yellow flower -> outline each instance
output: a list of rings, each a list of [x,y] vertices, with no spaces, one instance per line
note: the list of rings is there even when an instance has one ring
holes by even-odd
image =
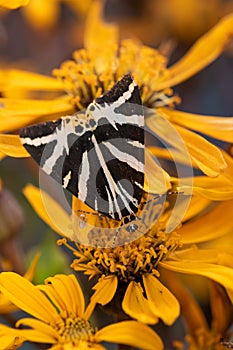
[[[2,325],[1,324],[0,331],[9,335],[21,337],[26,341],[50,344],[50,349],[62,350],[63,349],[88,349],[103,350],[106,348],[97,343],[104,341],[125,344],[138,347],[149,350],[159,349],[163,348],[162,342],[155,332],[148,327],[135,321],[125,321],[109,325],[99,330],[93,327],[89,320],[95,304],[91,302],[85,310],[84,296],[77,280],[74,275],[58,275],[46,279],[45,285],[35,286],[27,280],[15,273],[9,272],[5,272],[0,274],[0,288],[3,294],[7,296],[15,305],[32,316],[34,318],[24,318],[17,321],[16,327],[23,326],[27,328],[15,329]]]
[[[100,276],[99,281],[94,287],[96,291],[92,298],[103,305],[109,303],[111,298],[120,294],[122,299],[122,307],[125,313],[136,319],[148,323],[156,323],[159,317],[166,324],[171,325],[179,315],[179,304],[174,296],[162,282],[166,277],[167,270],[188,274],[205,276],[221,284],[227,288],[229,294],[232,298],[232,285],[230,281],[233,275],[232,264],[232,252],[220,251],[216,249],[201,249],[187,245],[182,247],[185,241],[185,235],[181,235],[186,228],[186,225],[168,234],[165,229],[166,223],[166,218],[162,216],[157,222],[146,234],[135,241],[126,245],[117,247],[113,249],[88,247],[77,243],[73,252],[76,257],[71,266],[78,271],[82,271],[91,277],[96,275]],[[189,235],[189,241],[194,231],[192,243],[196,243],[196,231],[202,231],[203,235],[202,240],[218,234],[222,234],[228,230],[233,230],[227,216],[223,216],[224,224],[221,232],[211,230],[215,223],[216,229],[218,224],[216,219],[209,226],[209,220],[213,219],[213,215],[218,213],[225,209],[233,206],[233,201],[219,205],[219,206],[210,217],[202,218],[205,223],[205,230],[199,224],[198,219],[192,221],[192,230]],[[110,297],[106,301],[106,290]],[[62,242],[68,247],[70,246],[63,240]]]
[[[9,313],[17,310],[17,308],[5,295],[0,292],[0,313],[3,314],[7,314]],[[40,255],[39,253],[37,254],[36,254],[27,272],[25,273],[24,278],[25,278],[30,281],[33,279]]]
[[[93,305],[98,302],[111,310],[113,303],[120,306],[113,310],[119,315],[123,311],[131,317],[145,323],[154,324],[160,319],[167,325],[172,325],[180,313],[180,303],[166,282],[166,276],[168,271],[194,275],[200,275],[222,284],[233,302],[233,286],[232,251],[227,251],[197,247],[192,244],[204,243],[222,236],[232,230],[232,221],[229,212],[232,207],[233,190],[232,185],[233,161],[230,156],[199,135],[199,130],[207,135],[228,142],[232,142],[232,118],[195,115],[174,110],[174,105],[178,102],[178,98],[172,94],[172,87],[197,73],[220,55],[233,32],[233,15],[224,18],[217,25],[198,41],[182,59],[167,69],[167,59],[153,49],[132,40],[118,42],[118,34],[115,26],[106,25],[99,20],[101,9],[100,3],[96,1],[88,17],[85,36],[85,49],[74,52],[73,60],[65,62],[54,73],[58,79],[51,78],[15,70],[1,70],[0,81],[3,98],[0,99],[0,127],[2,132],[14,131],[23,126],[40,121],[53,119],[87,107],[92,100],[107,90],[125,73],[131,72],[139,85],[144,105],[152,110],[153,114],[146,118],[146,126],[175,149],[175,160],[190,165],[180,152],[181,147],[171,133],[167,133],[166,121],[170,122],[183,140],[191,156],[193,166],[202,170],[206,176],[198,176],[194,178],[194,195],[190,206],[184,218],[182,227],[173,224],[175,219],[172,203],[166,202],[163,209],[157,200],[150,201],[141,215],[136,232],[130,233],[125,228],[119,229],[104,227],[90,228],[91,215],[88,215],[87,225],[82,228],[80,217],[70,216],[61,209],[59,205],[42,191],[43,201],[38,190],[30,185],[25,188],[24,192],[37,213],[57,232],[65,238],[59,241],[73,251],[75,259],[72,264],[73,270],[82,271],[90,277],[99,277],[90,305],[87,310],[77,314],[77,318],[86,316],[87,323]],[[71,306],[65,298],[66,294],[73,297],[69,277],[62,277],[62,286],[65,294],[58,297],[57,277],[48,280],[53,283],[40,288],[48,296],[50,301],[41,297],[40,291],[30,284],[17,275],[1,275],[2,292],[10,295],[15,304],[38,319],[22,320],[17,324],[23,324],[33,329],[7,330],[13,336],[22,336],[28,340],[51,343],[54,349],[64,348],[60,340],[61,331],[56,328],[57,322],[65,312],[69,314]],[[124,343],[137,346],[141,344],[134,334],[146,333],[144,325],[124,322],[91,334],[92,348],[96,349],[99,341],[119,341],[119,333],[126,340],[123,330],[126,326],[129,337]],[[21,157],[28,155],[20,143],[18,136],[9,135],[0,135],[0,151],[8,155]],[[167,159],[172,158],[168,151],[157,147],[150,147],[155,156]],[[147,339],[152,349],[161,347],[161,343],[157,336],[155,341],[150,334]],[[16,290],[15,285],[21,285],[34,299],[29,300]],[[192,191],[192,185],[181,186],[175,177],[172,182],[181,191]],[[113,236],[117,245],[113,248],[103,248],[109,240],[109,235]],[[156,177],[152,167],[150,179],[160,181],[160,175]],[[73,200],[73,209],[78,211],[80,204],[78,200]],[[36,300],[45,300],[46,304],[33,306]],[[209,210],[213,200],[222,202],[216,204],[213,210]],[[70,320],[66,316],[59,325],[64,326]],[[35,98],[39,90],[40,100]],[[94,221],[100,219],[93,215]],[[46,201],[46,210],[42,202]],[[49,95],[56,96],[50,100]],[[155,188],[161,187],[157,182]],[[64,302],[67,309],[62,308]],[[72,246],[66,239],[73,242]]]
[[[22,6],[26,6],[28,4],[29,0],[0,0],[0,8],[1,6],[9,9],[15,9]]]
[[[128,40],[118,43],[118,34],[116,26],[104,24],[100,19],[101,7],[100,2],[95,2],[91,8],[87,20],[84,40],[85,48],[74,53],[74,59],[63,63],[60,69],[53,70],[58,79],[32,73],[9,69],[0,71],[0,81],[3,98],[0,99],[0,130],[9,132],[31,123],[57,118],[58,116],[70,114],[87,106],[93,99],[108,89],[124,74],[130,71],[133,75],[140,87],[143,103],[147,107],[152,108],[155,113],[146,120],[146,126],[169,144],[178,148],[179,146],[173,138],[167,135],[165,128],[165,120],[170,121],[187,146],[192,160],[207,176],[214,177],[225,170],[226,164],[221,153],[218,148],[195,132],[203,131],[209,136],[229,142],[233,138],[231,125],[233,118],[216,117],[196,115],[173,110],[174,105],[179,99],[172,95],[171,87],[187,79],[205,67],[219,56],[228,42],[233,32],[233,15],[226,16],[213,28],[195,43],[185,56],[172,66],[167,68],[167,59],[157,51],[136,41]],[[20,145],[17,136],[0,135],[0,151],[6,154],[14,156],[25,156],[25,151]],[[63,94],[62,96],[51,99],[45,99],[47,93]],[[32,97],[40,90],[40,100]],[[29,98],[16,98],[23,94]]]
[[[211,312],[211,322],[208,322],[203,311],[200,306],[191,294],[179,280],[175,279],[172,273],[166,277],[169,281],[169,285],[173,292],[179,300],[182,310],[182,317],[185,323],[187,331],[186,340],[188,347],[177,341],[174,342],[176,346],[177,350],[185,349],[192,350],[224,350],[225,348],[222,344],[222,339],[226,338],[227,332],[231,324],[231,315],[232,305],[224,289],[216,283],[209,283],[209,300]]]
[[[114,295],[122,297],[122,309],[132,317],[151,324],[156,323],[160,317],[166,325],[171,325],[179,315],[179,304],[176,298],[161,281],[167,270],[205,276],[223,285],[232,299],[232,287],[233,269],[227,266],[232,257],[231,253],[221,264],[221,252],[214,250],[202,250],[189,244],[213,239],[224,234],[232,225],[226,210],[232,204],[233,192],[232,187],[233,161],[231,157],[194,131],[204,131],[206,135],[229,142],[233,141],[232,118],[214,117],[206,117],[177,111],[173,109],[178,97],[172,95],[171,87],[187,79],[201,70],[220,55],[233,32],[233,15],[224,18],[194,45],[180,61],[168,68],[166,59],[155,50],[135,41],[129,40],[118,43],[118,34],[115,26],[106,25],[99,20],[101,9],[100,2],[95,2],[90,12],[86,23],[85,48],[74,53],[74,59],[63,63],[60,69],[53,71],[59,80],[30,73],[8,70],[0,80],[3,96],[0,112],[2,131],[12,131],[22,126],[39,121],[52,119],[85,108],[95,98],[107,90],[125,73],[131,72],[139,85],[144,106],[152,109],[153,114],[146,118],[146,125],[162,139],[175,148],[177,158],[182,164],[189,161],[180,154],[181,147],[172,133],[166,132],[167,120],[171,122],[175,131],[180,135],[188,149],[194,166],[210,177],[200,176],[194,178],[194,197],[184,220],[191,220],[180,227],[174,228],[173,207],[167,203],[163,209],[160,204],[153,200],[149,202],[148,210],[143,210],[141,228],[133,234],[122,228],[118,236],[115,230],[104,227],[106,234],[113,234],[120,246],[113,248],[96,248],[105,245],[109,237],[104,237],[102,228],[98,227],[92,230],[88,227],[81,230],[80,221],[76,223],[76,218],[68,215],[47,194],[42,194],[46,201],[46,211],[38,191],[31,186],[26,188],[24,192],[39,215],[60,234],[75,242],[75,249],[64,240],[60,241],[72,249],[77,259],[73,263],[73,269],[82,271],[91,276],[102,276],[96,286],[92,300],[104,305],[109,303]],[[25,156],[25,152],[17,136],[9,135],[0,135],[0,151],[13,156]],[[67,93],[52,100],[37,100],[31,98],[32,93],[38,90],[45,94],[49,92]],[[209,208],[210,200],[227,200],[216,206],[214,222],[210,212],[207,218],[199,215]],[[169,151],[156,147],[152,149],[154,155],[170,159]],[[219,212],[223,213],[219,220],[225,219],[222,229],[213,226]],[[181,191],[192,190],[192,186],[181,187],[174,177],[173,182]],[[73,200],[73,208],[78,211],[80,204],[78,200]],[[28,99],[16,99],[23,90]],[[153,170],[150,177],[152,181],[158,178]],[[146,224],[153,212],[152,225]],[[190,225],[191,230],[185,233],[186,225]],[[203,227],[197,224],[202,219]],[[182,250],[181,244],[187,244]],[[139,238],[137,234],[145,234]],[[130,241],[128,245],[122,245]]]
[[[60,240],[58,244],[63,244],[72,251],[76,259],[72,262],[72,268],[77,271],[82,271],[90,277],[98,276],[100,281],[94,286],[95,292],[91,300],[104,305],[108,304],[115,297],[118,301],[115,305],[119,306],[117,313],[121,312],[121,301],[124,312],[134,318],[146,323],[153,324],[158,322],[159,317],[166,325],[171,325],[180,313],[179,303],[176,298],[163,282],[168,271],[173,271],[181,273],[202,276],[217,282],[225,287],[231,300],[233,301],[233,291],[232,280],[233,276],[232,261],[232,246],[227,244],[220,249],[206,246],[198,248],[197,244],[207,243],[231,233],[233,228],[231,217],[233,201],[231,200],[220,202],[210,211],[211,201],[198,195],[193,196],[190,207],[184,218],[183,226],[175,229],[168,233],[169,221],[172,208],[168,208],[165,212],[161,211],[161,206],[153,200],[143,213],[137,232],[131,233],[122,228],[118,235],[112,228],[101,230],[101,228],[79,227],[73,216],[69,216],[48,194],[41,192],[31,185],[29,185],[24,189],[24,193],[40,217],[59,234],[64,236],[74,244],[68,243],[65,238]],[[101,245],[105,246],[109,239],[108,235],[117,235],[115,243],[119,245],[114,248],[97,248]],[[156,222],[151,225],[151,220]],[[141,237],[137,237],[138,232]],[[142,237],[141,232],[145,233]]]

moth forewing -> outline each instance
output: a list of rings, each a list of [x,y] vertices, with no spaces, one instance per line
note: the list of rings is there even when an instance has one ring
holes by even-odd
[[[137,213],[144,191],[144,117],[139,88],[131,76],[127,74],[108,91],[88,106],[85,114],[79,114],[63,117],[54,122],[48,122],[31,126],[21,129],[20,136],[23,145],[43,170],[57,181],[65,188],[95,211],[117,221],[129,221]]]

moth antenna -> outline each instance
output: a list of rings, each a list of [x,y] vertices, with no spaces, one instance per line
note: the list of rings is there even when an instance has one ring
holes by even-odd
[[[184,192],[182,191],[168,191],[167,194],[170,195],[184,194]]]
[[[79,209],[75,211],[78,213],[78,212],[82,214],[87,214],[99,216],[104,216],[104,215],[100,213],[90,212]]]

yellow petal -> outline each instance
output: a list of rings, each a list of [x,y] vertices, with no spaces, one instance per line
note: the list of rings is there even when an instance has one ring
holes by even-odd
[[[182,273],[189,274],[200,275],[211,279],[217,282],[222,285],[229,290],[233,291],[233,283],[232,285],[233,277],[233,269],[228,267],[207,263],[202,263],[194,261],[194,262],[187,260],[182,261],[167,261],[160,263],[163,268]]]
[[[0,7],[5,7],[9,9],[15,9],[22,6],[26,6],[29,2],[29,0],[0,0]]]
[[[149,193],[162,194],[166,193],[171,187],[170,181],[170,177],[168,173],[162,169],[162,167],[157,163],[153,157],[153,155],[150,151],[146,149],[145,152],[145,191]]]
[[[231,321],[232,310],[231,309],[232,307],[231,302],[227,296],[226,292],[219,284],[211,282],[210,287],[210,302],[212,318],[212,326],[215,330],[215,332],[223,335],[228,328]]]
[[[216,59],[220,55],[231,38],[233,34],[233,13],[220,20],[218,24],[211,29],[211,30],[201,37],[181,59],[176,63],[172,65],[169,69],[168,75],[157,81],[157,90],[159,90],[176,85],[189,78],[204,68]]]
[[[4,159],[6,156],[4,153],[0,152],[0,160]]]
[[[83,319],[88,320],[89,320],[96,306],[96,302],[92,300],[91,300],[87,306],[83,315]]]
[[[225,250],[221,249],[217,246],[212,249],[208,247],[211,246],[207,243],[202,245],[207,247],[207,249],[200,249],[196,246],[192,246],[191,248],[178,251],[170,256],[171,261],[177,261],[181,262],[181,261],[185,264],[189,265],[189,263],[193,264],[194,262],[197,264],[208,264],[214,266],[220,266],[229,268],[233,269],[233,250],[231,246],[229,248],[225,248]]]
[[[48,30],[53,27],[59,18],[60,12],[60,5],[57,1],[39,0],[31,0],[28,5],[24,10],[24,15],[31,26],[37,30]]]
[[[19,309],[13,304],[11,302],[3,293],[0,293],[0,310],[1,314],[8,314],[17,310]]]
[[[28,185],[24,188],[23,192],[26,197],[36,212],[41,218],[43,220],[56,232],[72,240],[74,233],[71,226],[71,219],[69,215],[62,209],[56,201],[51,198],[48,194],[32,185]]]
[[[203,176],[197,176],[193,178],[193,186],[187,185],[186,186],[185,181],[190,179],[184,179],[184,185],[178,186],[178,179],[172,178],[173,182],[180,191],[188,192],[188,193],[192,191],[194,195],[202,196],[210,200],[218,201],[218,200],[222,201],[223,200],[229,200],[233,199],[233,177],[232,173],[233,167],[233,160],[230,156],[223,152],[224,158],[228,165],[224,173],[221,173],[218,177],[214,178],[210,178]]]
[[[46,292],[46,288],[52,286],[54,290],[54,294],[57,294],[56,300],[60,302],[61,300],[63,310],[67,310],[68,315],[70,313],[77,316],[82,316],[84,312],[85,303],[83,293],[81,288],[75,276],[73,275],[64,275],[60,274],[46,279],[46,284],[47,284],[43,290]],[[61,305],[58,304],[59,308]]]
[[[103,5],[101,1],[94,1],[89,11],[88,16],[86,21],[85,36],[85,40],[84,45],[89,51],[98,49],[101,56],[101,49],[104,49],[109,46],[113,44],[117,44],[118,40],[118,30],[117,26],[113,25],[114,24],[105,23],[102,18],[103,12]]]
[[[44,100],[22,99],[18,99],[0,98],[0,104],[3,106],[0,109],[0,131],[4,131],[7,132],[11,131],[16,130],[27,125],[32,124],[36,122],[45,121],[55,119],[59,116],[64,116],[68,114],[72,114],[74,111],[67,98],[59,98],[51,100]]]
[[[205,242],[202,245],[202,247],[206,247],[208,249],[215,249],[221,252],[224,252],[233,254],[232,235],[232,230],[229,235],[229,233],[219,237],[213,240]],[[224,263],[219,263],[225,265],[227,265]],[[228,264],[227,267],[229,264],[228,262]]]
[[[198,132],[203,133],[211,137],[222,140],[226,142],[232,142],[233,138],[233,117],[225,117],[204,115],[200,115],[188,113],[172,109],[164,108],[160,108],[161,112],[166,114],[170,121],[186,128],[188,128]]]
[[[10,328],[8,327],[4,327],[4,329],[2,325],[0,325],[0,336],[1,342],[0,349],[3,350],[9,350],[16,349],[22,345],[25,339],[17,337],[14,335],[9,334],[8,329]]]
[[[95,266],[90,266],[86,264],[78,263],[76,265],[76,263],[75,259],[71,265],[71,268],[75,270],[76,271],[80,271],[84,273],[84,274],[89,276],[89,279],[92,279],[93,277],[101,274],[101,271]],[[93,301],[95,300],[94,298]]]
[[[0,151],[6,155],[8,156],[15,157],[20,157],[18,158],[25,157],[31,157],[23,146],[18,135],[10,135],[0,134]]]
[[[66,310],[67,313],[66,303],[63,298],[62,299],[53,286],[54,285],[46,285],[42,284],[44,285],[37,285],[36,287],[45,294],[48,298],[53,304],[55,306],[59,313],[63,311],[61,310]]]
[[[104,74],[100,79],[102,79],[104,84],[108,80],[113,78],[108,75],[113,73],[105,73],[107,72],[113,72],[113,67],[117,66],[116,54],[117,52],[118,30],[116,26],[108,23],[103,22],[102,16],[103,12],[103,5],[102,1],[93,1],[88,14],[86,22],[84,40],[84,46],[88,49],[90,56],[91,54],[93,64],[98,75]]]
[[[4,272],[0,274],[0,288],[3,293],[19,308],[37,318],[46,322],[55,322],[58,316],[56,310],[42,292],[41,292],[30,282],[28,280],[17,274],[12,272]]]
[[[178,161],[191,167],[192,165],[190,155],[185,143],[180,134],[172,124],[167,120],[169,119],[166,114],[161,111],[160,108],[160,112],[149,116],[146,120],[146,126],[151,130],[147,131],[154,136],[160,141],[161,141],[164,147],[169,153],[167,154],[165,153],[166,158],[172,159],[171,160],[176,163]],[[153,148],[149,148],[156,157],[157,147]],[[159,154],[157,155],[160,156],[162,151],[158,149]],[[163,157],[164,152],[162,152]]]
[[[33,342],[44,343],[52,344],[56,342],[56,341],[52,335],[44,333],[43,331],[34,330],[24,329],[12,329],[8,327],[7,332],[8,335],[11,335],[15,337],[19,337],[19,338],[24,340],[24,341],[28,340]],[[11,350],[12,350],[12,348],[8,349]]]
[[[221,153],[219,149],[215,146],[200,136],[195,133],[184,128],[176,125],[175,127],[184,141],[190,153],[191,158],[194,160],[198,167],[202,170],[204,174],[208,175],[210,177],[214,177],[219,175],[219,173],[223,171],[227,166]]]
[[[194,336],[199,328],[203,329],[207,331],[208,329],[208,325],[204,314],[201,308],[195,299],[190,292],[186,287],[180,280],[178,275],[168,270],[164,271],[166,283],[171,291],[176,296],[180,303],[182,316],[184,317],[186,325],[188,326],[188,333]]]
[[[193,195],[188,208],[183,218],[183,222],[185,222],[191,219],[200,213],[202,213],[212,202],[209,200],[198,195]],[[185,223],[184,228],[186,224],[187,223]],[[182,226],[181,230],[183,228]],[[183,239],[183,236],[182,237]]]
[[[158,146],[148,146],[147,148],[153,155],[159,159],[163,159],[170,160],[176,163],[176,164],[179,163],[183,165],[191,166],[192,164],[190,157],[187,157],[187,153],[182,152],[176,149],[171,149],[156,147]]]
[[[116,276],[112,275],[113,276],[108,276],[101,278],[98,282],[93,288],[95,291],[91,298],[91,300],[102,305],[105,305],[111,301],[115,294],[117,288],[118,282],[118,280]]]
[[[193,186],[191,187],[188,185],[182,186],[181,184],[180,190],[185,192],[187,190],[188,192],[193,189],[193,193],[203,196],[211,200],[229,200],[233,199],[233,158],[225,152],[221,151],[225,161],[227,165],[227,167],[224,172],[219,175],[218,177],[214,178],[208,178],[204,176],[197,176],[193,178]],[[173,182],[177,185],[177,180],[173,177]]]
[[[124,321],[118,323],[107,326],[102,329],[95,334],[95,339],[100,342],[104,341],[123,344],[128,345],[146,350],[163,350],[163,344],[161,340],[157,334],[150,328],[144,324],[134,321]]]
[[[217,249],[218,248],[212,249],[200,249],[195,245],[193,245],[193,246],[189,248],[176,251],[175,253],[170,255],[170,259],[176,261],[189,261],[193,262],[194,261],[198,263],[202,262],[207,263],[217,264],[220,260],[221,254]]]
[[[20,89],[26,90],[47,91],[51,92],[52,91],[63,91],[64,87],[60,81],[54,78],[47,76],[41,75],[36,73],[30,72],[14,69],[0,69],[0,81],[1,91],[6,92],[10,90]]]
[[[179,303],[173,294],[155,277],[149,274],[143,276],[143,281],[147,297],[153,313],[163,320],[164,323],[168,325],[172,325],[180,314],[180,308]]]
[[[50,337],[49,343],[50,342],[54,342],[58,336],[58,335],[55,329],[48,324],[39,320],[32,318],[23,318],[19,320],[18,320],[16,324],[17,327],[20,327],[21,325],[29,327],[33,329],[38,332],[41,332],[43,335],[42,339],[37,339],[36,341],[34,336],[34,341],[45,342],[45,339],[44,341],[42,340],[45,335],[47,342]]]
[[[185,244],[205,242],[206,241],[214,239],[229,233],[233,231],[232,211],[233,207],[233,200],[229,201],[225,201],[218,204],[215,208],[190,222],[185,223],[181,228],[179,232],[181,235],[182,242]]]
[[[206,180],[208,179],[204,177],[194,177],[193,193],[196,193],[201,195],[209,199],[214,200],[229,200],[233,198],[233,192],[232,181],[228,181],[228,178],[227,180],[224,173],[223,175],[219,175],[219,177],[214,179],[210,179],[210,181]]]
[[[37,265],[41,255],[39,251],[34,257],[27,271],[24,276],[24,277],[30,281],[34,278],[36,267],[37,269]]]
[[[229,290],[226,290],[229,298],[232,304],[233,304],[233,291],[228,289]]]
[[[224,251],[220,251],[218,255],[218,261],[217,261],[219,265],[221,265],[233,268],[233,254],[231,253],[226,252]],[[230,248],[232,252],[232,247],[230,247]]]
[[[150,304],[147,299],[143,296],[143,290],[140,284],[136,282],[132,281],[127,288],[124,297],[122,304],[122,307],[125,313],[129,315],[131,317],[141,322],[149,324],[156,324],[158,321],[158,316],[152,312],[151,307],[150,309]]]

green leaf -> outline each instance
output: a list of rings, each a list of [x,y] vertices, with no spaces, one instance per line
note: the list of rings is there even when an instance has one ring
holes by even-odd
[[[53,232],[49,230],[45,237],[40,246],[35,249],[35,246],[29,253],[27,259],[29,265],[35,254],[39,251],[41,254],[36,270],[35,275],[33,280],[35,284],[42,284],[47,277],[53,276],[56,274],[61,273],[65,274],[70,273],[69,262],[70,264],[68,257],[62,249],[62,248],[57,245],[56,241],[58,237],[57,235],[53,234]]]

